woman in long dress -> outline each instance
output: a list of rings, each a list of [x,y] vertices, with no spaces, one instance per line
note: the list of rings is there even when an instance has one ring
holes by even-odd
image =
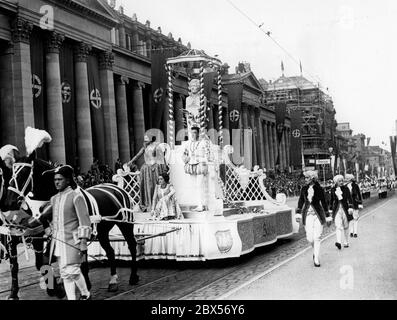
[[[142,211],[146,212],[152,208],[152,201],[153,195],[155,188],[159,175],[168,171],[168,167],[165,163],[164,151],[161,147],[159,143],[152,140],[145,134],[143,146],[136,156],[127,164],[131,165],[143,155],[145,163],[142,166],[140,170],[140,206]]]
[[[152,214],[154,218],[162,220],[183,219],[183,216],[180,208],[175,196],[175,190],[173,186],[169,182],[169,175],[166,173],[161,173],[158,179],[158,183],[156,186],[153,197],[152,206]]]

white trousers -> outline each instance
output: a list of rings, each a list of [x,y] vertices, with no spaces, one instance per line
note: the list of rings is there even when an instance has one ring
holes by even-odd
[[[348,242],[349,230],[349,224],[346,216],[342,207],[340,207],[335,217],[336,234],[336,238],[338,243],[342,244],[342,237],[344,237],[344,241],[343,244],[346,245],[350,242]]]
[[[306,233],[306,237],[308,241],[312,246],[314,251],[314,255],[315,261],[318,265],[319,261],[320,251],[320,247],[321,241],[320,241],[323,230],[323,227],[320,221],[317,216],[318,215],[308,214],[306,218],[305,229]]]
[[[357,234],[358,232],[358,225],[359,215],[359,211],[358,209],[353,211],[353,218],[354,218],[350,223],[349,228],[350,226],[350,233]]]

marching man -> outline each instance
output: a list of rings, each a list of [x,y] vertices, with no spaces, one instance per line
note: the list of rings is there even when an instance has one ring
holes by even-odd
[[[324,190],[317,181],[318,177],[317,171],[307,171],[304,173],[306,185],[302,188],[295,217],[297,222],[301,221],[305,227],[307,239],[313,248],[313,258],[315,267],[320,267],[320,263],[319,259],[320,253],[320,238],[322,234],[324,224],[331,225],[332,219],[328,213]]]
[[[90,299],[90,293],[87,288],[86,282],[81,272],[80,266],[84,259],[87,251],[87,241],[91,235],[91,224],[87,207],[83,197],[79,192],[75,190],[77,186],[73,179],[73,167],[66,165],[44,173],[53,173],[55,186],[58,191],[56,195],[51,198],[50,203],[44,210],[40,219],[43,223],[47,223],[52,220],[52,239],[50,253],[50,262],[53,253],[58,259],[60,272],[64,285],[68,300],[76,300],[75,286],[77,286],[81,294],[80,300],[86,300]],[[46,234],[50,233],[47,227]]]
[[[344,179],[343,175],[338,175],[334,177],[334,186],[331,190],[330,211],[334,219],[336,228],[336,241],[335,245],[340,251],[342,247],[342,238],[344,238],[343,244],[345,248],[349,248],[348,232],[349,234],[349,222],[353,219],[353,215],[352,198],[349,189],[346,185],[343,185]]]
[[[357,238],[358,227],[359,213],[359,209],[363,209],[361,191],[357,183],[356,183],[354,175],[350,174],[346,174],[347,187],[348,187],[352,197],[353,211],[353,219],[350,223],[350,237],[354,237]]]

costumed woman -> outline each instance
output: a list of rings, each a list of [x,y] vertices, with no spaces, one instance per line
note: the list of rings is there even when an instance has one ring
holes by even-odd
[[[152,216],[156,219],[165,220],[184,219],[180,208],[175,196],[176,192],[174,188],[169,182],[169,175],[166,173],[161,173],[158,179],[158,183],[156,186],[153,197],[152,206]]]
[[[342,240],[345,248],[349,248],[349,223],[353,218],[353,212],[352,199],[351,194],[348,187],[343,184],[345,178],[341,175],[334,176],[334,186],[331,190],[331,198],[329,206],[330,210],[330,213],[332,213],[336,228],[336,241],[335,245],[340,251],[342,247]]]
[[[305,227],[306,235],[308,242],[313,246],[313,258],[315,267],[320,267],[320,246],[321,242],[320,240],[323,230],[323,226],[326,222],[328,226],[332,223],[332,219],[329,214],[324,190],[317,181],[318,177],[317,171],[307,171],[304,173],[306,185],[302,187],[295,217],[298,224],[301,220]]]
[[[168,171],[168,167],[165,162],[164,150],[160,145],[160,143],[154,141],[154,139],[150,139],[149,136],[145,135],[144,140],[143,146],[140,150],[132,160],[128,162],[128,166],[130,166],[143,155],[144,157],[144,163],[140,170],[140,207],[143,212],[146,212],[152,208],[152,201],[154,192],[157,182],[159,175]]]
[[[348,187],[352,197],[353,211],[353,219],[350,223],[350,237],[354,237],[357,238],[359,214],[359,209],[363,209],[363,203],[361,194],[361,190],[356,182],[355,177],[353,174],[346,174],[347,187]]]

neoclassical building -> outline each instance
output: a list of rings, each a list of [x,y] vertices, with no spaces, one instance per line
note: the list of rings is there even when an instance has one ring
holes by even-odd
[[[289,114],[286,113],[285,122],[282,128],[281,140],[278,142],[277,133],[275,105],[267,104],[264,98],[265,94],[262,84],[258,80],[248,66],[237,69],[235,74],[226,74],[224,83],[228,91],[229,119],[231,131],[238,128],[246,130],[241,139],[242,143],[241,154],[244,166],[250,169],[254,166],[257,165],[268,170],[274,170],[289,171],[290,163],[290,135],[291,135]],[[236,137],[230,132],[235,150],[237,146],[235,142]]]

